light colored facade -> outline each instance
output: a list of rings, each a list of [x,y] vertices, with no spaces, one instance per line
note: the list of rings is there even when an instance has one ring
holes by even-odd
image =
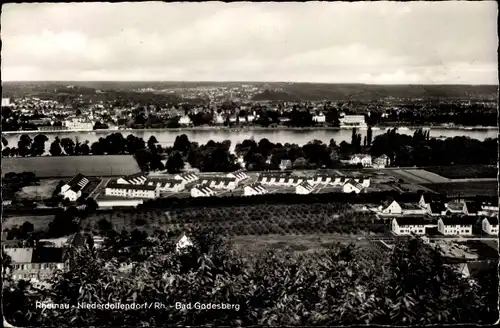
[[[366,128],[367,126],[364,115],[345,115],[340,117],[339,122],[340,120],[340,127],[343,128],[351,128],[353,127]]]
[[[259,182],[264,185],[279,186],[295,186],[305,181],[305,180],[306,179],[292,176],[272,175],[268,175],[264,174],[260,176],[259,177],[258,182]]]
[[[346,193],[350,193],[354,192],[357,194],[361,193],[363,189],[363,186],[360,184],[351,180],[351,181],[346,182],[342,187],[343,192]]]
[[[143,173],[140,172],[132,175],[122,177],[116,180],[118,181],[115,181],[119,184],[125,184],[142,185],[146,182],[147,178]]]
[[[180,118],[178,123],[181,125],[191,125],[192,123],[191,118],[190,120],[189,116],[183,116]]]
[[[377,168],[384,168],[390,166],[390,160],[388,156],[384,154],[383,156],[377,157],[372,160],[372,167]]]
[[[112,183],[108,183],[105,189],[105,195],[109,196],[113,196],[129,198],[138,198],[153,199],[159,197],[159,189],[155,186],[139,185],[135,185]]]
[[[434,228],[437,226],[431,223],[423,218],[415,217],[411,217],[407,218],[395,218],[392,220],[391,229],[394,234],[399,235],[412,235],[410,234],[424,235],[426,232],[426,228]]]
[[[324,123],[326,122],[326,118],[324,114],[323,113],[319,113],[321,114],[315,115],[313,116],[312,120],[317,123]]]
[[[482,220],[482,230],[488,234],[492,235],[496,235],[498,236],[499,229],[498,224],[498,217],[487,217]]]
[[[235,178],[237,184],[241,181],[247,180],[249,177],[246,171],[244,170],[237,170],[237,171],[229,173],[226,176],[230,178]]]
[[[194,182],[198,180],[199,180],[199,178],[196,174],[188,172],[185,173],[174,175],[174,179],[180,180],[185,184]]]
[[[175,179],[155,179],[151,178],[146,180],[145,185],[150,186],[156,186],[159,190],[161,192],[179,192],[185,189],[185,185],[182,181]]]
[[[244,196],[250,196],[267,194],[268,193],[267,189],[261,184],[259,183],[254,183],[254,184],[247,186],[244,187]]]
[[[212,178],[206,178],[200,179],[201,184],[209,187],[210,188],[215,189],[234,190],[237,186],[236,180],[235,178],[223,177],[216,177]]]
[[[69,130],[88,131],[92,131],[94,126],[94,122],[91,122],[79,119],[72,119],[70,120],[65,120],[64,123],[65,128]]]
[[[314,190],[314,187],[307,182],[303,182],[296,186],[296,194],[300,194],[304,195],[309,194]]]
[[[98,206],[99,208],[103,208],[124,207],[135,207],[143,203],[144,199],[126,199],[106,200],[101,200],[97,199]]]
[[[372,166],[372,159],[371,155],[365,154],[356,154],[350,157],[349,163],[352,165],[356,165],[360,164],[364,167],[368,167]]]
[[[77,174],[66,184],[61,187],[61,189],[60,193],[63,197],[68,199],[71,201],[76,201],[82,195],[82,191],[88,184],[90,182],[88,178],[87,178],[81,174]]]
[[[36,252],[34,248],[5,248],[4,252],[11,257],[12,263],[12,271],[6,271],[6,273],[10,273],[13,280],[24,280],[34,282],[41,282],[53,276],[55,270],[64,270],[67,268],[67,264],[63,262],[62,256],[63,252],[55,252],[59,255],[45,260],[37,259],[35,257]],[[60,248],[50,247],[48,251],[57,251],[62,249]]]
[[[196,185],[198,186],[194,186],[191,190],[191,197],[209,197],[214,196],[216,195],[215,191],[210,188],[210,187],[203,185]]]
[[[440,218],[438,221],[438,231],[444,235],[472,235],[472,223],[468,222],[470,220],[466,220],[463,218]]]

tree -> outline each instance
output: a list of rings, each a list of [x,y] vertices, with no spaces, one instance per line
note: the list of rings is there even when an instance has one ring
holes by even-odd
[[[32,139],[26,134],[22,134],[18,143],[18,151],[20,156],[24,157],[30,154],[30,150],[32,142]]]
[[[367,131],[366,142],[367,146],[371,146],[372,140],[372,134],[373,134],[371,126],[369,126]]]
[[[6,138],[2,136],[1,139],[1,140],[3,147],[7,147],[8,146],[8,142]]]
[[[52,142],[50,147],[49,152],[52,156],[61,156],[62,154],[62,149],[60,145],[60,140],[57,136],[53,142]]]
[[[166,164],[167,171],[171,174],[180,172],[184,167],[184,162],[182,158],[182,156],[179,151],[174,151],[169,157]]]
[[[176,137],[175,142],[174,140],[173,150],[177,150],[181,152],[187,152],[191,145],[191,143],[188,138],[186,134],[182,134],[182,135]]]
[[[36,136],[35,137],[31,146],[31,155],[34,156],[40,156],[44,154],[45,150],[45,144],[48,140],[47,136],[43,135],[44,134],[40,134]]]
[[[70,138],[65,138],[61,139],[60,143],[66,154],[71,156],[75,155],[75,142]]]

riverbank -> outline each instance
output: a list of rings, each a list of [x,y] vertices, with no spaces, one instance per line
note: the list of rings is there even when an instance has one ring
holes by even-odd
[[[346,128],[322,126],[310,127],[286,127],[282,126],[274,127],[262,127],[258,126],[244,127],[232,127],[204,126],[202,127],[163,128],[135,129],[109,129],[87,130],[79,130],[75,129],[71,130],[38,130],[16,131],[2,131],[2,134],[9,134],[13,135],[18,134],[46,134],[69,133],[112,133],[119,132],[123,133],[132,132],[161,132],[165,131],[172,132],[197,131],[211,131],[234,132],[267,131],[312,131],[319,130],[328,131],[351,130],[351,127]],[[450,130],[478,131],[485,130],[497,130],[498,126],[477,126],[473,127],[457,126],[399,126],[398,129],[403,130],[429,129]],[[397,126],[374,126],[371,130],[386,130],[395,128]],[[361,130],[367,130],[366,126],[365,128],[357,128]]]

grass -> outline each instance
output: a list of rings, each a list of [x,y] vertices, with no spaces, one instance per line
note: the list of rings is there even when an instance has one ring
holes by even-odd
[[[47,215],[43,216],[19,216],[5,217],[3,218],[2,227],[3,230],[10,229],[15,226],[20,227],[24,222],[28,222],[32,223],[34,227],[34,231],[47,231],[50,222],[54,219],[54,215]]]
[[[498,171],[495,166],[481,165],[462,165],[460,166],[443,166],[425,167],[425,170],[442,176],[450,179],[485,178],[497,178]]]
[[[138,164],[132,155],[105,155],[101,156],[51,156],[33,157],[3,158],[1,164],[2,174],[4,175],[9,172],[21,173],[22,172],[34,172],[38,178],[70,178],[79,173],[88,176],[118,176],[134,174],[140,171]]]
[[[57,186],[60,180],[56,179],[51,179],[49,180],[40,180],[39,185],[29,186],[24,187],[16,193],[16,198],[20,200],[33,200],[48,199],[52,197],[53,193]]]
[[[251,236],[247,235],[235,236],[231,238],[232,245],[239,251],[246,252],[257,252],[269,250],[288,250],[297,253],[307,253],[327,250],[330,246],[338,242],[344,244],[353,243],[361,247],[370,247],[370,243],[365,239],[358,240],[363,235],[335,234],[300,234],[296,235],[279,235]]]
[[[462,196],[462,197],[483,196],[498,196],[498,181],[472,181],[470,182],[457,182],[443,183],[425,184],[424,186],[436,192],[446,194],[451,197]]]

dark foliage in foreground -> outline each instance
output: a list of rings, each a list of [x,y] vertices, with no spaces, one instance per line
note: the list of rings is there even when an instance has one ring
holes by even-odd
[[[280,253],[268,252],[245,258],[234,252],[220,235],[206,230],[191,233],[195,245],[184,253],[175,253],[173,244],[162,234],[143,240],[143,247],[136,247],[125,257],[138,259],[130,273],[120,273],[118,267],[122,257],[118,246],[121,238],[128,238],[117,233],[103,250],[85,249],[76,250],[72,256],[70,272],[57,273],[52,282],[53,290],[37,290],[29,285],[8,283],[4,287],[4,312],[8,321],[16,326],[124,326],[197,325],[209,324],[233,326],[266,325],[310,325],[379,324],[404,325],[450,323],[493,323],[498,317],[496,300],[498,283],[496,273],[492,270],[471,281],[462,278],[442,262],[438,254],[417,239],[398,244],[392,254],[385,260],[374,259],[352,245],[336,245],[324,253],[313,256],[295,256],[287,252]],[[75,305],[79,302],[113,303],[117,302],[130,303],[160,302],[166,305],[165,310],[147,309],[131,311],[61,309],[46,311],[35,308],[35,301],[45,301]],[[240,310],[179,310],[172,306],[176,302],[225,303],[238,304]]]

